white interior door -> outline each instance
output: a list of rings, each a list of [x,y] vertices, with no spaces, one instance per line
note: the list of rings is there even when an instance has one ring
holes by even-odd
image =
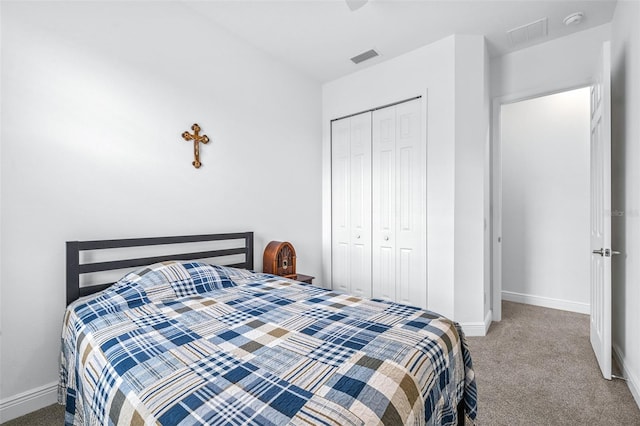
[[[611,249],[611,131],[610,70],[610,42],[604,42],[602,55],[595,83],[591,90],[591,237],[591,289],[590,340],[604,378],[611,380],[611,256],[615,253]]]

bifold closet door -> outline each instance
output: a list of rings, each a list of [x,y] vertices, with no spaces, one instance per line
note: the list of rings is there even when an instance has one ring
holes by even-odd
[[[371,113],[368,112],[332,122],[331,136],[332,140],[332,278],[333,288],[359,296],[371,297],[371,119]]]
[[[386,299],[426,308],[426,249],[423,234],[426,220],[425,215],[426,206],[422,179],[425,172],[424,157],[424,145],[421,135],[421,100],[418,99],[373,111],[372,150],[373,169],[372,198],[373,211],[372,218],[372,235],[373,297]]]

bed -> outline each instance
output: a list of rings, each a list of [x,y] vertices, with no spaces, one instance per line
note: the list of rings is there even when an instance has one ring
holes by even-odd
[[[366,299],[267,274],[253,273],[253,233],[239,233],[196,236],[74,242],[67,243],[67,309],[63,318],[59,402],[66,405],[65,424],[110,425],[193,425],[298,424],[302,425],[427,424],[448,425],[475,424],[477,409],[476,387],[471,358],[459,325],[430,311],[382,300]],[[127,259],[82,263],[80,252],[106,249],[227,240],[241,241],[239,247]],[[136,268],[117,281],[90,287],[80,286],[80,275],[123,268]],[[241,256],[244,260],[222,265],[196,260],[203,258],[224,259]]]

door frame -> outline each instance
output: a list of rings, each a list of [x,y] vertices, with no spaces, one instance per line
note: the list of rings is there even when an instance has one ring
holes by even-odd
[[[502,173],[501,107],[504,105],[592,86],[594,82],[592,77],[586,80],[554,85],[547,87],[542,87],[522,92],[495,97],[491,100],[491,133],[490,172],[491,202],[490,206],[491,224],[491,299],[492,321],[501,321],[502,317],[501,301],[502,297]]]

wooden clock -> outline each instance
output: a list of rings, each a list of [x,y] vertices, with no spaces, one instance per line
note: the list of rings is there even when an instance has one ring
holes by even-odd
[[[263,272],[288,278],[296,279],[296,253],[294,248],[290,242],[271,241],[265,248],[263,258]]]

